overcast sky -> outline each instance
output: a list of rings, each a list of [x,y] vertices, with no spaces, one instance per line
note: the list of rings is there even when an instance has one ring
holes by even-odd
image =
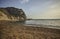
[[[60,19],[60,0],[0,0],[0,7],[11,7],[22,8],[25,12],[28,18],[41,19]]]

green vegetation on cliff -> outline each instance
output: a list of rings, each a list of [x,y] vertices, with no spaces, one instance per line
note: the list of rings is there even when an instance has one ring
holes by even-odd
[[[21,9],[16,8],[12,7],[8,7],[4,8],[0,8],[0,20],[5,20],[18,21],[25,21],[26,20],[26,16],[23,10]]]

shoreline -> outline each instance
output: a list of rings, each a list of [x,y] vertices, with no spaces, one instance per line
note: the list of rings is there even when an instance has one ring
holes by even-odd
[[[54,29],[60,29],[60,26],[49,25],[45,25],[41,24],[40,25],[32,24],[25,24],[26,26],[37,27],[49,28]]]
[[[4,20],[0,21],[0,24],[17,24],[17,25],[21,24],[25,26],[37,27],[49,28],[54,29],[60,29],[60,26],[54,25],[49,25],[37,24],[26,24],[22,22],[16,21],[4,21],[6,20],[2,21]]]

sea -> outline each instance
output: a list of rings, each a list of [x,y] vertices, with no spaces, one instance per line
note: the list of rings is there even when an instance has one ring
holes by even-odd
[[[25,25],[29,25],[32,26],[33,25],[35,27],[43,27],[54,28],[60,29],[60,19],[34,19],[32,20],[26,20]]]

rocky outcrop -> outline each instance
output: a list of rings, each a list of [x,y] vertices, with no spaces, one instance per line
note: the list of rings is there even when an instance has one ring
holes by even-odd
[[[12,7],[9,7],[5,8],[0,8],[0,20],[4,20],[15,21],[25,21],[26,20],[26,16],[23,10],[21,9],[16,8]]]

